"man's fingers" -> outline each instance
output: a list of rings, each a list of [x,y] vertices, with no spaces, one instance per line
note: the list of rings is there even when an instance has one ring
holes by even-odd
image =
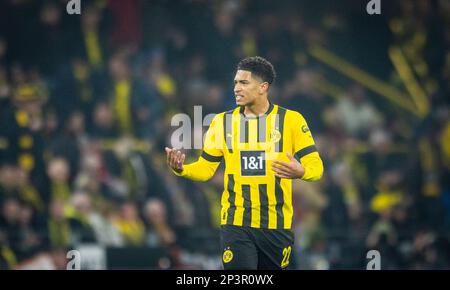
[[[175,159],[176,149],[171,149],[167,147],[165,148],[167,155],[167,162],[170,167],[174,168],[175,164]]]
[[[274,160],[273,163],[276,164],[288,166],[290,164],[279,160]]]
[[[291,179],[290,178],[292,177],[282,174],[280,174],[276,173],[275,176],[279,178]]]
[[[291,169],[290,167],[283,164],[277,163],[273,162],[275,163],[272,163],[272,168],[274,168],[278,170],[285,171],[289,172]]]
[[[171,153],[170,160],[170,165],[173,169],[175,167],[176,163],[175,159],[176,157],[176,152],[174,149]]]
[[[272,169],[273,171],[279,174],[281,174],[290,175],[291,173],[290,171],[284,168],[278,167],[274,165],[273,164]]]
[[[171,151],[173,150],[169,149],[171,148],[165,147],[165,150],[167,159],[167,163],[169,163]]]
[[[283,167],[287,169],[290,169],[291,168],[289,163],[281,162],[283,161],[274,160],[273,164],[271,165],[277,165],[279,167]]]
[[[293,178],[293,174],[292,169],[289,165],[283,162],[277,161],[275,160],[273,164],[272,162],[272,170],[275,172],[275,176],[279,178],[284,178],[291,179]]]
[[[183,168],[183,164],[186,156],[179,150],[175,149],[176,148],[172,149],[168,147],[165,147],[165,151],[167,156],[167,163],[169,167],[175,170],[178,170]]]
[[[174,149],[170,152],[169,161],[169,166],[175,169],[180,169],[182,166],[182,162],[184,161],[185,155],[181,153],[181,151]]]
[[[180,151],[177,151],[175,158],[175,167],[178,169],[182,168],[181,167],[181,157],[182,155]]]
[[[292,179],[291,175],[282,173],[276,173],[275,176],[280,178],[291,179]]]

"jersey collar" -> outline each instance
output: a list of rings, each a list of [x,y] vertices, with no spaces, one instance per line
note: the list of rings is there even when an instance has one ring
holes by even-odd
[[[249,117],[245,116],[244,111],[245,107],[244,106],[240,106],[239,112],[244,118],[249,119],[258,119],[262,117],[266,117],[268,115],[273,111],[274,107],[274,106],[269,100],[269,107],[267,111],[262,115],[254,117]]]

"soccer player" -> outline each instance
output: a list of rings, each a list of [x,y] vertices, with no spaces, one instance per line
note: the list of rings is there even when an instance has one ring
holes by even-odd
[[[321,178],[323,171],[323,164],[315,145],[312,135],[305,120],[301,114],[269,102],[269,89],[275,78],[276,73],[272,64],[260,56],[244,58],[238,65],[234,80],[234,91],[237,108],[218,114],[214,118],[206,134],[202,153],[196,162],[184,166],[185,155],[176,149],[165,148],[167,156],[167,163],[175,174],[195,181],[207,181],[213,176],[221,161],[225,160],[224,189],[221,200],[221,245],[223,249],[223,269],[285,269],[289,264],[294,238],[291,228],[293,215],[292,196],[292,179],[300,179],[307,181],[315,181]]]

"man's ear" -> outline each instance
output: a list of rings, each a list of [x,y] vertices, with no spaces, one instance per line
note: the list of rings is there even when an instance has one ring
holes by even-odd
[[[267,82],[262,82],[260,85],[260,93],[263,93],[268,91],[269,87],[269,83]]]

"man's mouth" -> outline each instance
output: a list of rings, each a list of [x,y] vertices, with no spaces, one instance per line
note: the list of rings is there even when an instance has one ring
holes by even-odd
[[[241,101],[239,100],[243,99],[243,96],[239,95],[237,95],[235,96],[236,100],[237,101]]]

